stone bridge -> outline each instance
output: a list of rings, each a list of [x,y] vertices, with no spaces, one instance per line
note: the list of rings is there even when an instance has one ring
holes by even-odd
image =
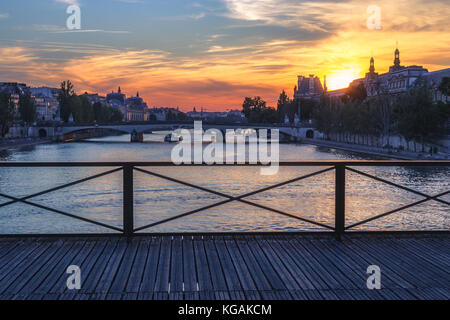
[[[60,140],[65,140],[64,137],[70,136],[75,137],[73,140],[89,138],[93,132],[101,130],[107,130],[125,134],[136,134],[141,135],[145,133],[150,133],[158,131],[172,131],[178,129],[194,129],[193,123],[147,124],[141,124],[125,123],[127,124],[93,125],[80,125],[53,127],[41,127],[37,126],[30,129],[30,136],[41,137],[54,137]],[[296,126],[280,126],[262,125],[240,124],[202,124],[203,130],[214,129],[221,130],[224,134],[226,130],[247,129],[278,129],[283,140],[289,140],[296,141],[305,138],[312,138],[317,137],[320,133],[312,127]]]

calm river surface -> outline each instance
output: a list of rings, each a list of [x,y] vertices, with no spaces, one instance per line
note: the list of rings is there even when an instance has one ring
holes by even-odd
[[[163,143],[165,133],[145,135],[145,144],[129,144],[129,135],[65,144],[49,144],[20,148],[0,154],[0,161],[170,161],[170,154],[174,144]],[[241,203],[230,203],[207,210],[145,230],[147,232],[202,232],[326,230],[304,222]],[[122,228],[122,171],[61,190],[30,199],[34,203],[60,210]],[[139,227],[225,200],[218,196],[135,171],[135,226]],[[334,226],[334,170],[326,173],[245,198],[253,202],[329,225]],[[262,176],[257,167],[203,167],[195,168],[178,167],[174,168],[144,168],[149,170],[231,195],[236,196],[274,184],[320,170],[327,167],[284,167],[274,176]],[[358,175],[347,172],[347,184],[346,223],[351,224],[422,199],[422,197]],[[115,232],[110,230],[24,204],[17,203],[0,208],[0,233],[58,233]],[[0,193],[18,197],[23,197],[108,170],[112,168],[0,168]],[[450,208],[436,201],[430,201],[364,225],[354,230],[450,230]],[[450,189],[450,170],[446,168],[372,168],[358,168],[368,173],[431,195],[439,194]],[[374,159],[369,156],[307,145],[283,144],[279,146],[281,161],[354,159]],[[450,194],[440,198],[450,202]],[[10,201],[0,196],[0,204]]]

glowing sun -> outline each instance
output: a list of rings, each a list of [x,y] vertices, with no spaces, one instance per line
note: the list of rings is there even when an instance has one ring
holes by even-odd
[[[352,81],[360,77],[360,71],[357,69],[348,69],[346,70],[340,70],[333,72],[332,71],[328,77],[327,75],[327,86],[329,90],[334,90],[343,88],[347,88]]]

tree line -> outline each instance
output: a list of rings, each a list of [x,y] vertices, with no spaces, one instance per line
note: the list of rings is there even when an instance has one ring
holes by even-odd
[[[423,150],[424,142],[434,136],[444,133],[450,116],[450,103],[440,101],[434,102],[427,84],[419,82],[416,86],[405,92],[395,95],[390,95],[381,87],[377,88],[378,94],[372,97],[366,97],[366,91],[363,84],[348,89],[345,95],[338,99],[323,96],[313,114],[317,128],[328,137],[332,135],[337,136],[340,141],[358,143],[369,144],[370,140],[387,137],[384,147],[391,147],[389,139],[392,135],[398,135],[404,138],[406,142],[421,142]],[[448,80],[444,78],[439,89],[443,94],[448,94]],[[443,84],[447,81],[447,86],[445,90]]]
[[[73,84],[69,81],[65,81],[61,83],[61,89],[58,96],[58,100],[60,107],[60,116],[62,121],[67,122],[71,114],[75,122],[118,122],[123,120],[123,115],[121,111],[116,108],[105,105],[99,102],[91,104],[85,95],[77,95],[74,90]],[[36,104],[30,92],[26,91],[20,95],[17,107],[9,92],[4,91],[0,93],[0,136],[5,137],[14,121],[20,121],[26,125],[34,123],[37,119],[37,115]]]
[[[293,124],[295,116],[296,115],[301,117],[299,118],[308,120],[313,118],[313,113],[318,104],[316,101],[309,99],[290,99],[284,90],[283,90],[279,97],[276,109],[267,105],[266,101],[262,100],[260,96],[252,97],[245,97],[243,104],[243,113],[250,123],[284,123],[286,118]],[[300,110],[300,115],[299,114],[299,108]]]
[[[12,98],[10,93],[4,91],[0,93],[0,135],[3,139],[8,132],[10,127],[14,120],[21,120],[26,124],[33,123],[36,119],[36,106],[34,100],[29,92],[24,92],[26,93],[20,95],[17,110],[19,112],[16,112],[16,105]]]
[[[91,104],[86,96],[82,95],[76,95],[73,84],[69,81],[63,81],[61,84],[58,100],[60,107],[60,116],[62,121],[67,122],[72,114],[74,122],[79,122],[118,122],[123,120],[123,115],[121,111],[116,108],[108,106],[98,102]]]
[[[328,137],[332,135],[337,136],[340,141],[355,143],[365,143],[369,144],[369,140],[386,137],[387,141],[385,146],[390,146],[389,137],[393,135],[400,135],[408,142],[415,141],[423,144],[431,137],[445,132],[450,116],[450,102],[434,102],[426,83],[418,80],[414,88],[400,94],[392,95],[379,85],[376,89],[378,94],[369,98],[364,84],[349,87],[343,96],[338,98],[322,95],[319,101],[308,99],[290,99],[284,90],[280,94],[276,109],[266,106],[266,102],[259,97],[246,97],[243,103],[243,112],[250,123],[283,123],[286,117],[292,122],[300,107],[300,119],[305,120],[314,120],[316,128]],[[450,77],[444,77],[437,88],[445,96],[450,96]]]

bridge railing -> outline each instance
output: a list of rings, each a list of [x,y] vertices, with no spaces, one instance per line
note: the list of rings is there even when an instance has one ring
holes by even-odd
[[[89,168],[110,168],[110,170],[23,197],[17,197],[0,190],[0,196],[9,200],[0,204],[0,209],[17,203],[21,203],[57,214],[79,220],[114,231],[113,235],[117,234],[129,237],[151,233],[142,233],[150,228],[192,215],[198,212],[224,205],[231,202],[239,202],[280,215],[288,217],[332,231],[339,238],[348,231],[353,231],[356,227],[430,201],[434,201],[450,207],[450,203],[442,198],[450,193],[450,189],[433,196],[356,169],[358,167],[441,167],[450,169],[450,161],[299,161],[295,162],[281,162],[279,167],[325,167],[317,171],[237,196],[231,195],[178,179],[151,170],[147,168],[170,167],[181,167],[169,162],[46,162],[32,162],[28,163],[16,162],[0,162],[0,169],[5,168],[67,168],[72,167]],[[122,212],[123,224],[121,228],[74,214],[33,202],[32,199],[52,192],[60,190],[121,171],[123,175],[123,208]],[[134,201],[135,185],[134,172],[140,173],[156,177],[222,197],[224,200],[143,226],[135,227],[135,208]],[[331,171],[335,171],[335,223],[331,226],[311,219],[253,202],[247,199],[251,196]],[[363,220],[358,222],[346,225],[346,172],[351,172],[414,194],[423,197],[423,199]],[[236,166],[261,166],[261,164],[237,164]],[[203,167],[211,165],[180,165],[186,167]],[[230,167],[230,165],[212,165],[218,167]],[[29,234],[29,236],[50,236],[38,234]],[[0,236],[15,236],[11,234],[0,234]],[[94,235],[92,234],[77,234],[77,236],[84,235]],[[55,236],[61,236],[61,234],[51,234]]]

